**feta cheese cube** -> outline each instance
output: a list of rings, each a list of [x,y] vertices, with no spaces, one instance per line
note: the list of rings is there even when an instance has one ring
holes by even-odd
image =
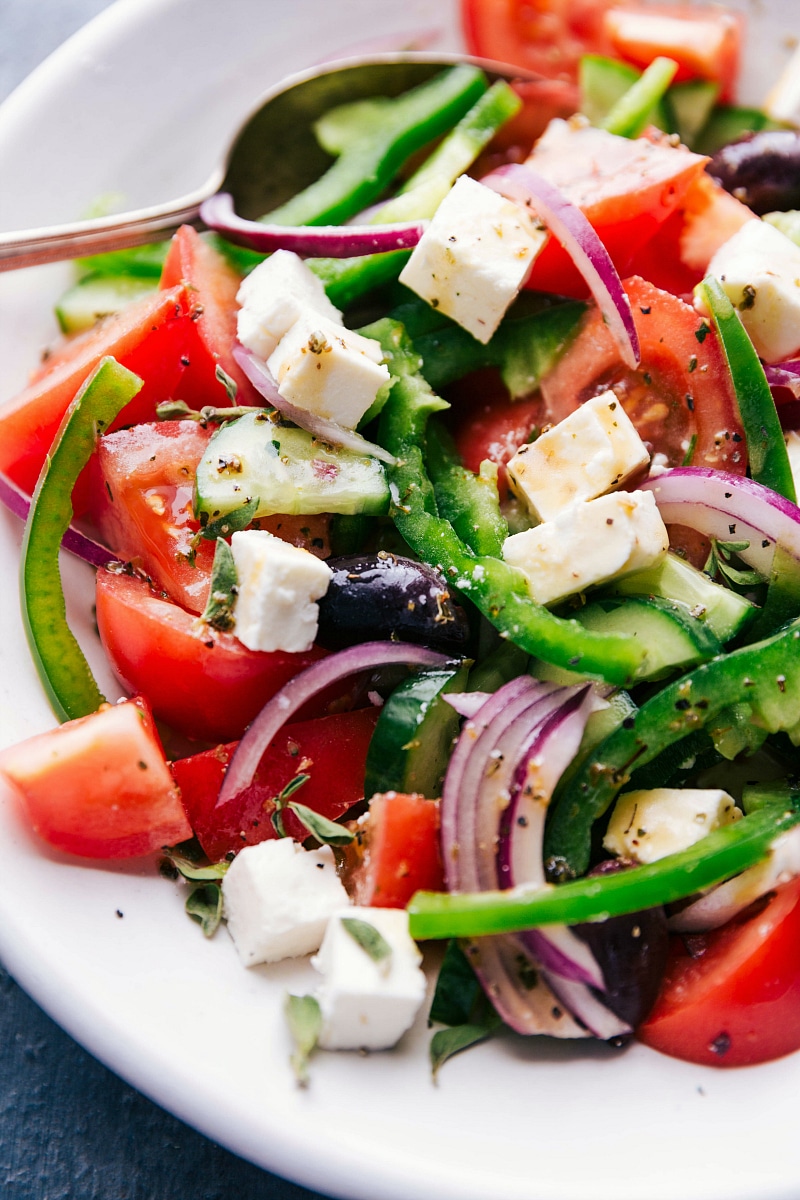
[[[291,838],[271,839],[242,849],[230,866],[222,882],[224,910],[229,930],[242,961],[247,966],[308,954],[320,948],[329,916],[349,903],[347,894],[337,874],[333,854],[329,846],[309,852]]]
[[[280,340],[304,311],[311,310],[331,321],[341,322],[342,314],[328,299],[322,283],[299,256],[289,251],[279,250],[260,263],[243,281],[237,294],[237,300],[241,307],[237,316],[237,339],[260,358],[266,360],[272,354]]]
[[[373,339],[367,338],[311,311],[304,311],[280,341],[267,364],[277,382],[280,394],[291,403],[310,412],[334,421],[347,428],[354,429],[374,401],[380,388],[390,379],[388,368],[382,363],[383,353],[379,343]]]
[[[325,1049],[385,1049],[394,1045],[413,1022],[426,995],[426,982],[421,966],[421,955],[408,930],[408,914],[403,910],[355,906],[331,916],[320,951],[311,963],[325,978],[316,994],[322,1015],[322,1029],[318,1044]],[[391,956],[377,962],[346,928],[342,921],[350,916],[375,928],[391,948]]]
[[[528,276],[532,266],[548,235],[536,220],[522,208],[467,176],[461,176],[442,202],[399,277],[401,282],[434,307],[453,319],[482,343],[488,342]]]
[[[588,501],[579,501],[564,509],[553,519],[534,528],[509,536],[502,547],[505,562],[525,572],[531,596],[540,604],[549,604],[593,586],[657,563],[665,555],[669,545],[667,532],[652,494],[648,492],[617,492]]]
[[[233,533],[231,547],[238,577],[238,591],[234,612],[236,637],[251,650],[301,652],[311,649],[317,634],[319,612],[317,602],[326,592],[333,574],[327,564],[309,552],[263,530],[248,530]]]
[[[734,305],[760,357],[768,363],[778,362],[800,351],[800,248],[784,234],[770,224],[760,220],[752,220],[747,222],[713,254],[707,273],[717,277],[726,293]],[[700,311],[705,309],[701,298],[696,305]]]
[[[709,833],[741,818],[742,814],[729,794],[721,789],[687,789],[657,788],[626,793],[619,797],[609,822],[603,845],[611,853],[645,864],[687,849]]]
[[[649,463],[649,454],[637,431],[613,391],[608,391],[587,401],[567,417],[539,437],[535,442],[521,446],[506,467],[514,490],[540,521],[550,520],[574,501],[593,499],[614,488]]]

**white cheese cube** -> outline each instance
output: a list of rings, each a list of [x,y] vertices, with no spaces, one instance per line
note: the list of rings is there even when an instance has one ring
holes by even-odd
[[[669,548],[668,535],[652,494],[648,492],[617,492],[585,502],[577,502],[562,511],[552,520],[507,538],[503,546],[503,556],[506,562],[525,573],[531,595],[538,604],[549,604],[593,586],[659,562]]]
[[[649,454],[637,431],[613,391],[608,391],[587,401],[567,417],[539,437],[535,442],[521,446],[506,467],[514,490],[540,521],[550,520],[574,501],[593,499],[617,486],[649,463]]]
[[[347,894],[337,874],[333,854],[329,846],[309,852],[291,838],[271,839],[242,849],[229,867],[222,884],[224,910],[229,930],[241,958],[246,966],[277,961],[314,952],[320,947],[329,916],[349,903]]]
[[[467,176],[461,176],[440,205],[400,275],[400,281],[431,305],[453,319],[482,343],[488,342],[527,278],[536,257],[546,241],[547,233],[524,209]]]
[[[269,359],[268,366],[277,382],[280,394],[291,403],[307,411],[332,420],[347,428],[354,429],[374,401],[380,388],[389,380],[389,369],[382,363],[383,353],[379,343],[306,310],[286,333]]]
[[[652,790],[632,791],[619,797],[609,822],[603,845],[611,853],[644,864],[653,862],[666,856],[687,849],[709,833],[741,818],[742,814],[729,794],[721,789],[687,789],[657,788]]]
[[[247,530],[233,533],[231,547],[238,577],[238,591],[234,612],[236,637],[251,650],[301,652],[311,649],[317,634],[319,612],[317,602],[326,592],[333,574],[327,564],[309,552],[263,530]]]
[[[305,310],[311,309],[332,322],[341,322],[342,314],[328,299],[322,283],[299,256],[289,251],[279,250],[260,263],[243,281],[237,294],[237,300],[241,307],[237,316],[237,339],[260,358],[266,360],[272,353],[280,340]]]
[[[408,914],[403,910],[355,906],[330,918],[321,949],[311,963],[325,978],[316,994],[323,1018],[319,1046],[325,1049],[379,1050],[393,1046],[411,1025],[425,998],[426,984],[419,951],[408,931]],[[376,929],[391,948],[391,956],[377,963],[343,924],[341,919],[349,917],[364,922]]]
[[[752,220],[745,223],[713,256],[707,272],[717,277],[726,293],[734,305],[760,357],[768,363],[780,362],[800,350],[800,247],[768,222]],[[696,305],[701,312],[704,307],[700,298]]]

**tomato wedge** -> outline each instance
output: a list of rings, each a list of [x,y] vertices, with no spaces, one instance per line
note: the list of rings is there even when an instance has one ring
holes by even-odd
[[[653,1011],[636,1033],[640,1040],[660,1052],[694,1063],[724,1067],[744,1066],[769,1061],[800,1049],[800,877],[779,888],[752,912],[716,931],[686,940],[693,953],[680,938],[674,938],[664,983]]]
[[[122,858],[143,855],[190,837],[192,832],[170,773],[146,702],[139,698],[101,707],[96,713],[67,723],[4,750],[0,756],[0,776],[10,782],[34,831],[52,846],[72,854],[95,858]]]
[[[154,592],[144,579],[102,570],[97,574],[96,613],[101,640],[115,673],[129,691],[146,696],[156,717],[186,736],[210,742],[237,740],[267,701],[294,676],[326,654],[320,647],[298,655],[284,652],[265,653],[249,650],[232,634],[198,630],[193,615]]]
[[[108,317],[87,332],[63,343],[48,359],[29,386],[0,410],[0,469],[28,492],[32,492],[62,418],[81,385],[104,356],[111,355],[145,381],[142,390],[115,422],[116,427],[153,419],[157,403],[174,397],[185,368],[184,363],[190,338],[194,336],[185,287],[180,286],[148,296],[119,313]],[[86,483],[74,501],[75,512],[83,511],[86,501]]]
[[[379,907],[404,908],[417,890],[444,891],[445,885],[439,838],[439,803],[419,795],[390,792],[371,797],[368,815],[359,822],[356,842],[345,850],[345,873],[348,889],[356,904]]]
[[[241,848],[277,836],[269,816],[274,812],[276,797],[297,774],[308,775],[308,779],[294,794],[294,799],[330,819],[337,819],[363,797],[366,753],[380,711],[374,707],[288,724],[271,744],[262,759],[253,784],[242,795],[218,810],[216,803],[227,766],[237,745],[233,742],[175,762],[171,768],[195,833],[209,859],[216,861]],[[283,818],[287,834],[303,841],[309,834],[290,810]]]
[[[462,26],[467,49],[472,54],[513,64],[549,78],[576,81],[579,59],[586,53],[609,54],[611,47],[603,26],[603,16],[610,0],[462,0],[461,11]]]
[[[201,408],[206,405],[225,406],[229,401],[216,375],[217,366],[221,367],[237,383],[237,404],[262,404],[261,400],[234,359],[232,352],[236,338],[237,308],[236,298],[241,278],[221,254],[190,226],[182,226],[175,234],[164,265],[160,286],[167,289],[183,284],[191,296],[192,337],[187,352],[188,361],[181,382],[181,397],[190,407]]]

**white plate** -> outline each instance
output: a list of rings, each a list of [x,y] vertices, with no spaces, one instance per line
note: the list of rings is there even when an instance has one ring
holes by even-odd
[[[290,1069],[281,1006],[286,987],[301,991],[312,982],[308,965],[244,971],[224,930],[210,943],[184,917],[178,888],[156,876],[152,865],[90,868],[46,852],[21,828],[8,804],[0,802],[3,878],[0,894],[0,952],[8,968],[39,1003],[87,1048],[143,1092],[232,1150],[277,1173],[335,1196],[373,1200],[787,1200],[800,1194],[800,1140],[797,1135],[798,1057],[749,1070],[718,1072],[665,1059],[637,1045],[620,1054],[600,1045],[572,1047],[540,1040],[500,1039],[449,1062],[435,1088],[426,1069],[427,1032],[422,1022],[393,1054],[315,1056],[310,1089],[297,1090]],[[203,181],[237,116],[277,77],[371,38],[452,25],[451,4],[436,0],[298,0],[120,0],[42,66],[0,110],[0,229],[78,217],[100,193],[123,193],[130,205],[182,193]],[[0,740],[10,742],[54,723],[28,658],[17,608],[15,570],[20,527],[0,516],[0,555],[8,567],[0,604],[4,635],[0,659]],[[57,266],[0,278],[0,397],[12,395],[55,330],[50,308],[69,271]],[[749,42],[763,80],[772,79],[787,55],[783,18],[759,25]],[[91,645],[91,573],[70,562],[66,581],[87,646]],[[452,31],[438,45],[458,48]],[[98,674],[112,687],[95,651]]]

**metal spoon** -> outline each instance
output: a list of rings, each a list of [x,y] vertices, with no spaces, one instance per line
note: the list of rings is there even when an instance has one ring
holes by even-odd
[[[232,194],[238,214],[254,219],[279,205],[322,174],[331,161],[315,140],[312,123],[333,105],[378,95],[395,96],[418,84],[445,67],[466,62],[483,67],[491,78],[531,77],[530,73],[499,63],[461,55],[406,52],[339,61],[289,76],[266,92],[235,134],[223,159],[202,187],[170,202],[107,217],[42,228],[0,234],[0,272],[140,245],[169,235],[184,222],[197,224],[201,202],[222,189]]]

